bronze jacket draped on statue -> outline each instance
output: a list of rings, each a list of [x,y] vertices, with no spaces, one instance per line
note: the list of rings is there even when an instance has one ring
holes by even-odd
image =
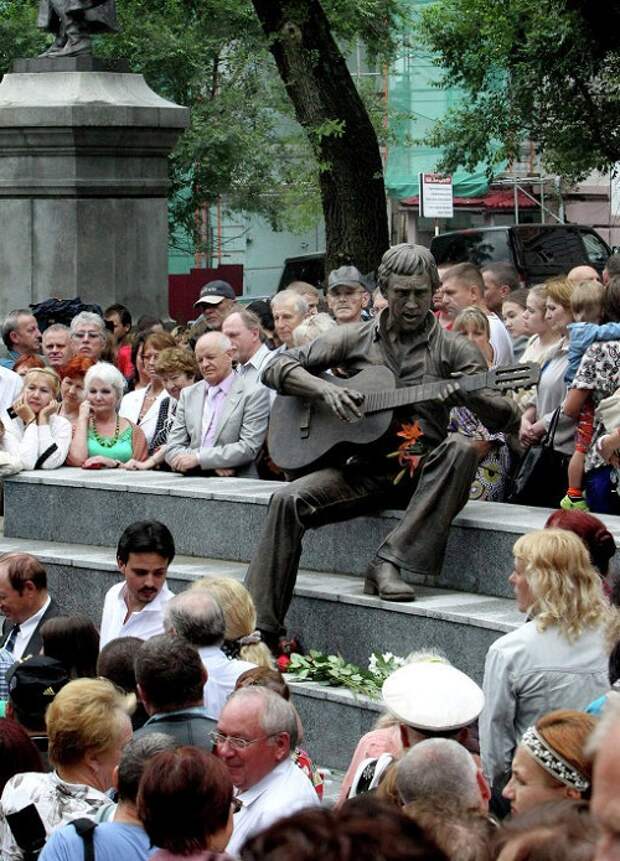
[[[40,0],[38,14],[37,27],[57,34],[60,26],[59,13],[63,13],[70,16],[76,13],[83,13],[84,19],[88,26],[88,32],[93,33],[118,32],[115,0]]]

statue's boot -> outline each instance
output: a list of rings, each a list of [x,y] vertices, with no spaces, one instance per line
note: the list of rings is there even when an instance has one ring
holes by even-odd
[[[79,22],[63,13],[61,17],[66,39],[65,44],[56,50],[48,49],[47,57],[73,57],[85,54],[90,54],[92,49],[90,36],[84,22]]]
[[[364,584],[364,594],[378,594],[382,600],[393,601],[415,601],[415,593],[413,588],[401,579],[399,568],[391,562],[377,558],[368,567]]]
[[[38,56],[42,58],[45,57],[52,56],[59,50],[63,48],[67,41],[67,38],[64,32],[60,32],[52,44],[43,52]]]

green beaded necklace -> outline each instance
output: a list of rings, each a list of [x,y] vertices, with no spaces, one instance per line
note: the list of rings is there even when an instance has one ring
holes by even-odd
[[[118,441],[120,434],[120,419],[117,414],[116,419],[115,432],[113,437],[102,437],[98,432],[96,428],[94,417],[91,417],[90,422],[91,431],[93,436],[102,448],[111,448],[115,446]]]

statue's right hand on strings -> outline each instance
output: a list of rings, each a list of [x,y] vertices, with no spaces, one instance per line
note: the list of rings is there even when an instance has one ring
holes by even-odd
[[[362,418],[364,414],[359,408],[364,399],[364,395],[356,390],[332,385],[331,383],[327,383],[323,389],[320,396],[323,401],[342,421],[349,422],[353,422]]]

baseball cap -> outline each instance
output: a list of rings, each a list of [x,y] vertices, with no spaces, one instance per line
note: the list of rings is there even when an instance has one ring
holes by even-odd
[[[328,278],[328,291],[338,286],[360,286],[364,287],[364,279],[360,271],[354,266],[350,265],[346,265],[330,272]]]
[[[443,732],[455,730],[468,726],[478,717],[484,707],[484,695],[482,689],[465,674],[447,662],[423,661],[403,666],[388,677],[382,686],[382,697],[386,706],[402,723],[417,729],[433,732]]]
[[[218,304],[224,299],[235,299],[236,295],[232,287],[228,282],[221,280],[216,280],[204,285],[201,289],[199,299],[194,303],[194,307],[201,304],[208,304],[213,305]]]
[[[57,660],[42,656],[33,656],[14,664],[7,672],[7,681],[9,693],[9,699],[19,714],[26,718],[42,718],[48,706],[52,702],[56,695],[70,680],[69,676],[64,666]]]

